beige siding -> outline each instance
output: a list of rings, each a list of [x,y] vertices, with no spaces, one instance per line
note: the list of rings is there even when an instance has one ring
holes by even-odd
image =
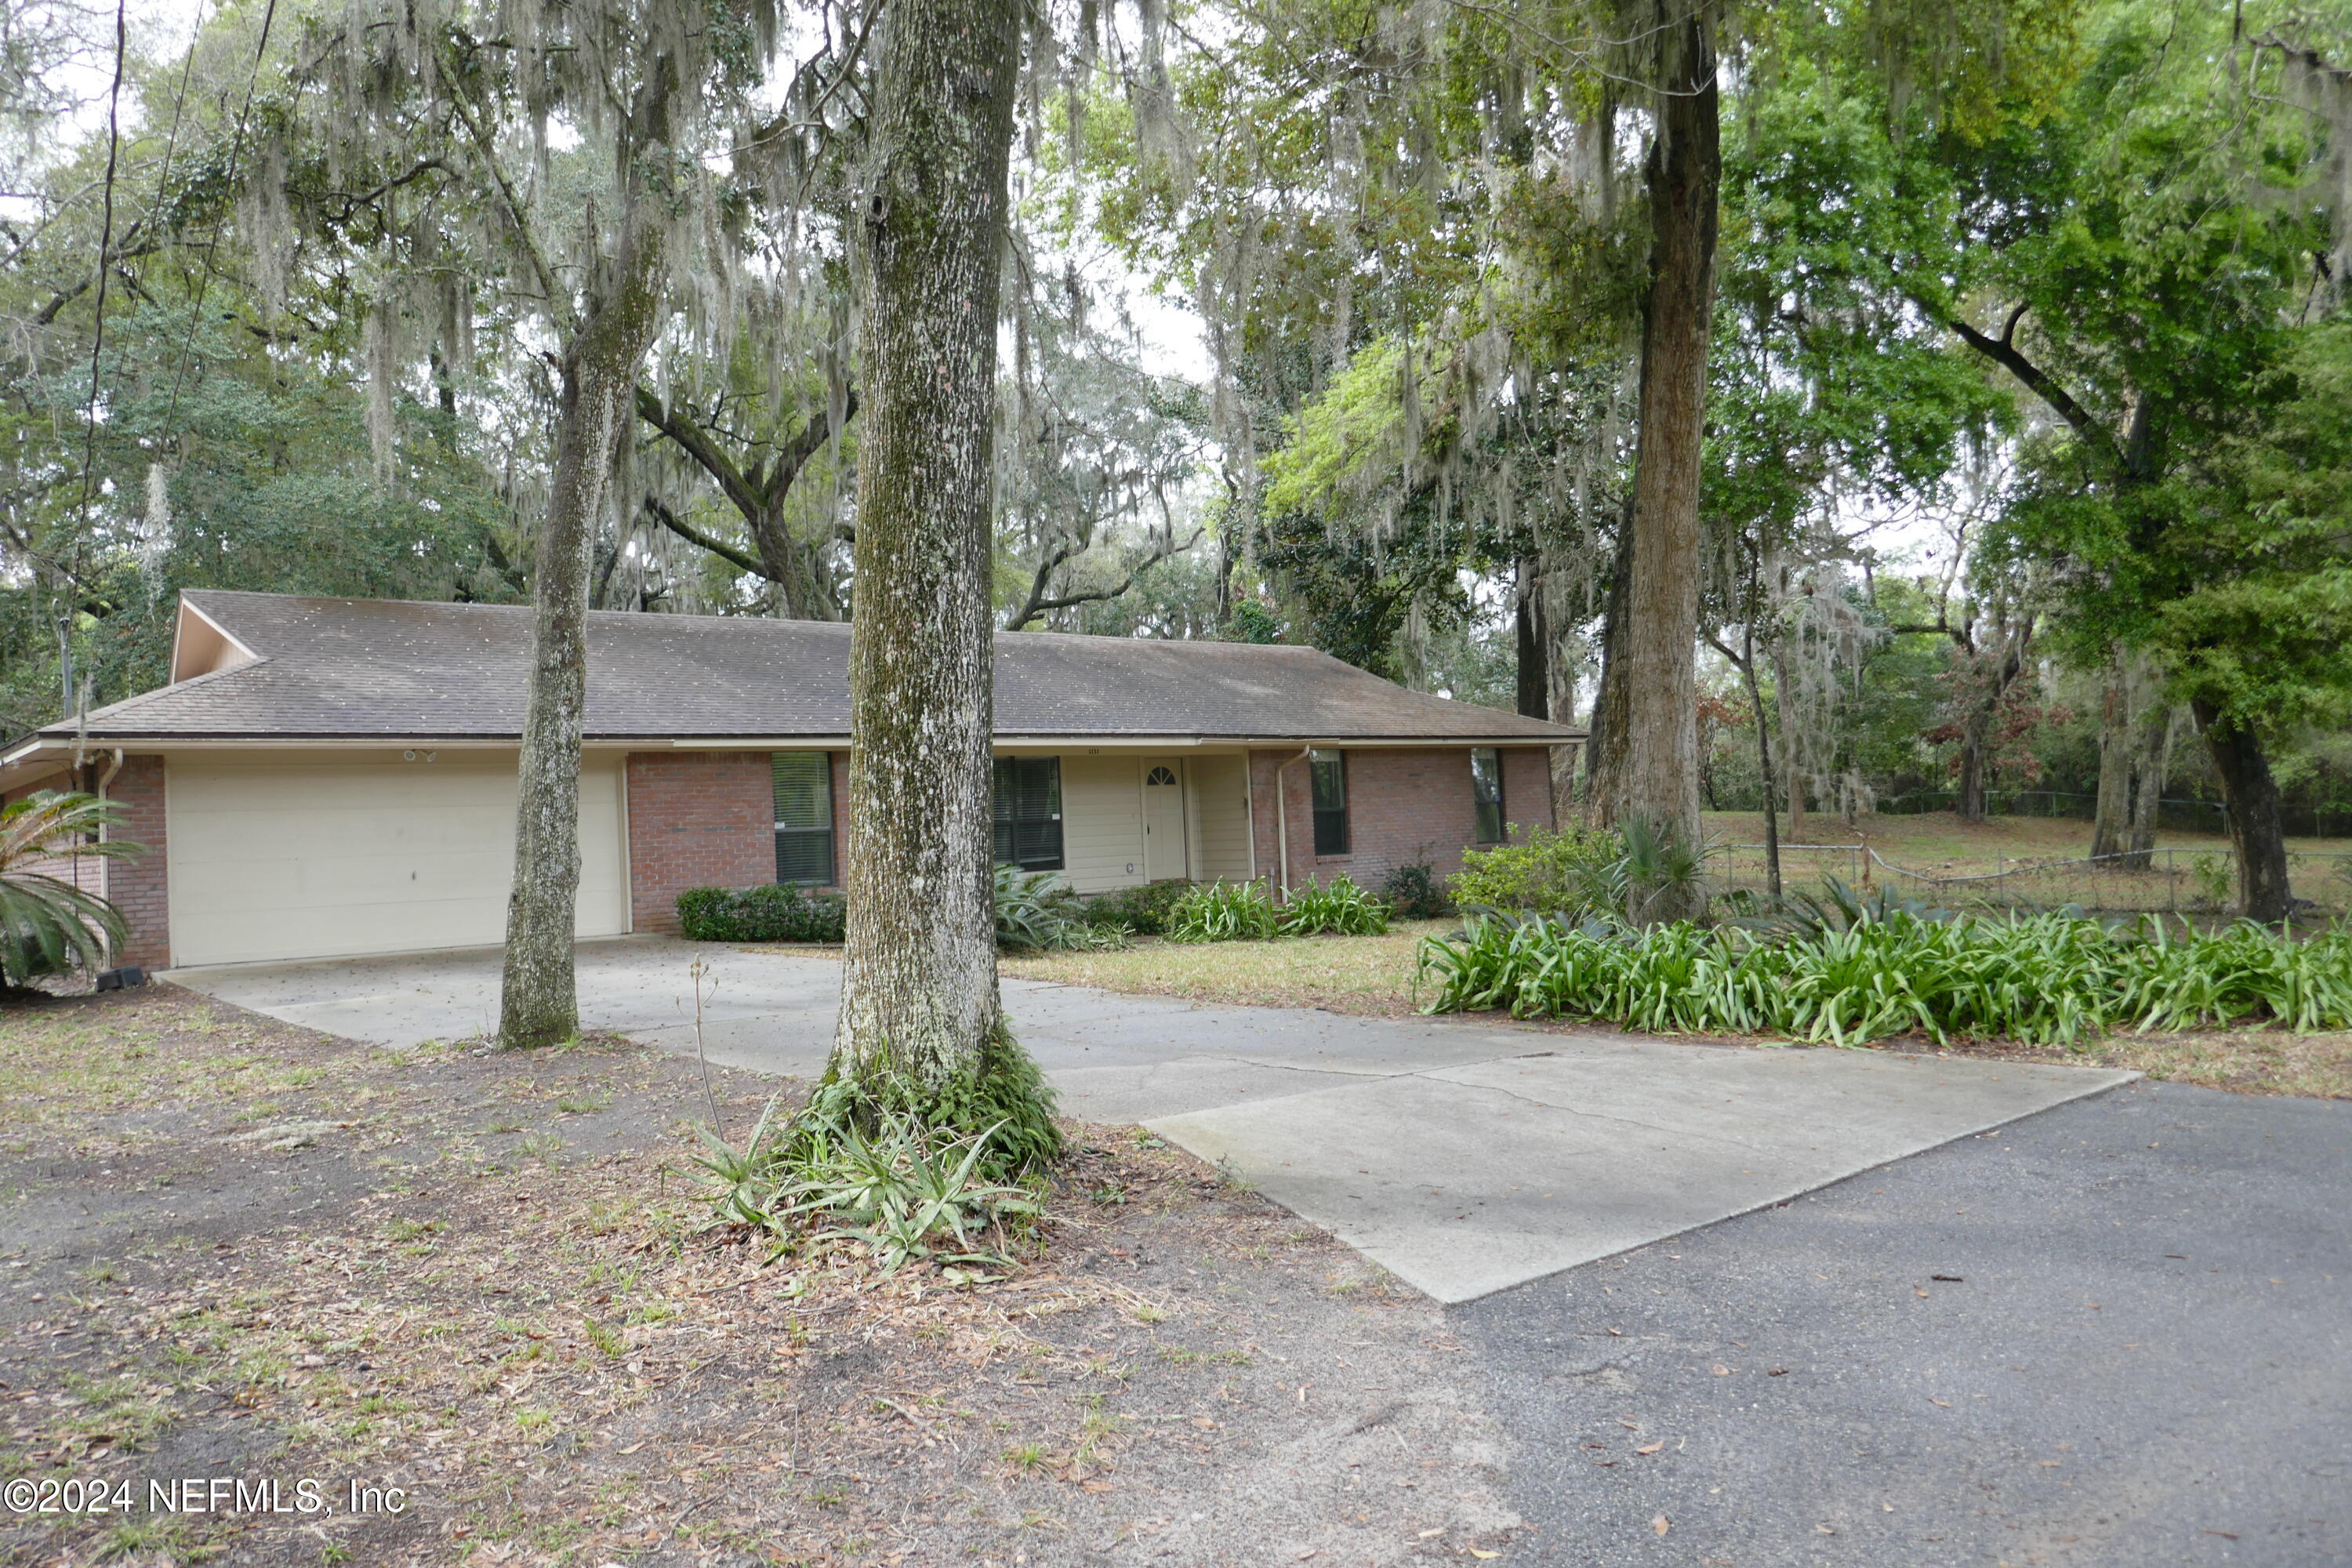
[[[1144,879],[1140,766],[1133,755],[1062,755],[1061,774],[1066,879],[1078,891],[1088,892],[1139,884]]]
[[[173,961],[184,965],[491,945],[502,941],[511,875],[516,787],[514,757],[441,752],[428,763],[422,750],[412,763],[396,752],[331,758],[264,754],[232,760],[173,759],[165,778]],[[616,934],[629,928],[618,761],[590,756],[583,769],[581,811],[582,878],[577,907],[580,935]]]
[[[1244,880],[1250,875],[1249,803],[1245,760],[1243,756],[1198,756],[1188,761],[1188,779],[1192,797],[1192,875],[1194,880]]]

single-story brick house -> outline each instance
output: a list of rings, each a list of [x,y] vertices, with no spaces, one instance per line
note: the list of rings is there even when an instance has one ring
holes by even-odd
[[[170,684],[43,731],[0,756],[0,792],[90,787],[122,804],[148,857],[107,867],[107,891],[133,926],[122,962],[162,967],[480,946],[503,940],[530,619],[528,608],[189,591],[180,599]],[[1307,647],[1003,633],[995,643],[999,858],[1061,872],[1081,892],[1169,879],[1266,878],[1282,888],[1345,872],[1370,885],[1410,860],[1453,869],[1465,848],[1550,819],[1549,749],[1580,741],[1579,731],[1404,689]],[[835,881],[844,822],[848,733],[847,625],[744,618],[598,612],[590,617],[578,929],[583,936],[676,929],[676,897],[694,886]]]

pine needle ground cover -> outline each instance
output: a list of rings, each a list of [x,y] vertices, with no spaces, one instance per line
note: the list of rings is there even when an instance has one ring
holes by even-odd
[[[1069,1125],[1076,1152],[1045,1194],[1043,1232],[988,1284],[961,1288],[915,1261],[888,1273],[856,1245],[762,1265],[759,1237],[707,1229],[690,1128],[712,1113],[694,1062],[613,1040],[534,1054],[382,1050],[312,1033],[164,986],[0,1008],[0,1479],[137,1481],[174,1476],[349,1477],[408,1491],[400,1515],[0,1515],[0,1562],[509,1564],[1095,1563],[1115,1539],[1185,1562],[1341,1561],[1507,1548],[1513,1517],[1480,1455],[1498,1442],[1441,1314],[1311,1227],[1137,1131]],[[740,1144],[779,1081],[713,1069],[724,1131]],[[1366,1409],[1385,1414],[1350,1436],[1329,1433]]]

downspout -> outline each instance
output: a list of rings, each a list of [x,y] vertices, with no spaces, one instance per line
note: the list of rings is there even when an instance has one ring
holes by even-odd
[[[96,794],[101,801],[106,800],[108,788],[125,763],[125,751],[119,747],[112,750],[110,761],[97,783]],[[99,897],[110,898],[110,875],[108,858],[99,857],[97,868],[100,881]],[[100,832],[102,841],[105,830],[102,826]]]
[[[1286,817],[1287,794],[1283,776],[1289,767],[1311,757],[1312,748],[1305,748],[1296,756],[1277,765],[1274,778],[1277,807],[1277,838],[1279,886],[1286,903],[1291,888],[1290,857],[1288,852]]]

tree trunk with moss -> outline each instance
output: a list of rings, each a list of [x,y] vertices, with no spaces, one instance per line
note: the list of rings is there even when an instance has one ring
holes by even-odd
[[[557,453],[548,506],[535,546],[531,659],[520,763],[515,868],[509,910],[499,1039],[508,1048],[554,1044],[579,1033],[573,948],[580,861],[578,840],[579,781],[585,702],[586,638],[592,548],[604,508],[618,442],[631,419],[638,370],[657,326],[666,258],[661,216],[634,209],[625,222],[616,263],[600,296],[592,299],[562,360]]]
[[[847,914],[841,1009],[829,1078],[893,1095],[910,1089],[927,1109],[985,1074],[1000,1028],[992,897],[990,493],[998,297],[1022,10],[1016,0],[893,0],[880,18],[868,171],[860,197],[863,400],[850,671],[852,725],[845,883]]]
[[[1696,665],[1699,605],[1699,492],[1721,167],[1713,17],[1706,4],[1662,0],[1658,20],[1663,68],[1648,176],[1654,239],[1643,331],[1638,447],[1622,655],[1623,726],[1620,771],[1600,805],[1609,821],[1645,818],[1662,837],[1695,852],[1700,843]],[[1649,912],[1661,921],[1695,916],[1696,883],[1662,896]]]

